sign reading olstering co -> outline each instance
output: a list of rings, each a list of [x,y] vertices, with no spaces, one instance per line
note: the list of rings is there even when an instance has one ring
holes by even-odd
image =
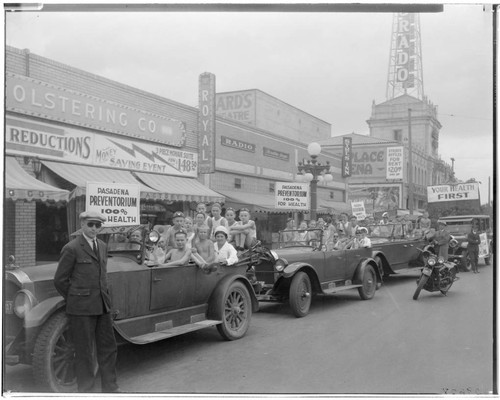
[[[108,227],[115,226],[132,225],[136,225],[140,224],[140,188],[139,184],[112,183],[94,182],[87,182],[86,191],[86,211],[96,211],[104,215],[107,219],[104,224]]]
[[[309,210],[310,206],[309,199],[309,183],[304,183],[276,182],[275,187],[275,208],[281,209],[298,210]]]

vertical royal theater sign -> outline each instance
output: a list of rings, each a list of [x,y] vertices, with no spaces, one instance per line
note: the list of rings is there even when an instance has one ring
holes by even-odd
[[[199,78],[199,115],[198,119],[199,123],[198,129],[199,133],[199,167],[198,172],[202,174],[215,173],[215,75],[210,73],[202,73]]]

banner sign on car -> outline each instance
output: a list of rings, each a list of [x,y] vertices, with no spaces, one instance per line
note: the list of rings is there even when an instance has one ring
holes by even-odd
[[[300,210],[309,210],[310,206],[309,189],[309,183],[276,182],[275,187],[275,208],[279,209]]]
[[[481,241],[479,245],[479,257],[484,257],[489,255],[489,249],[487,233],[480,233],[480,239]]]
[[[352,201],[351,204],[352,211],[352,215],[356,216],[357,220],[362,220],[366,218],[366,213],[365,206],[363,201]]]
[[[103,182],[87,182],[86,191],[86,211],[95,211],[103,214],[106,218],[104,226],[109,227],[113,226],[136,225],[140,224],[140,184],[113,183]]]
[[[428,186],[427,189],[427,203],[450,201],[459,200],[479,200],[479,183],[463,183],[462,184],[450,185]]]
[[[387,158],[386,179],[389,180],[403,180],[403,149],[402,145],[397,147],[387,147]]]

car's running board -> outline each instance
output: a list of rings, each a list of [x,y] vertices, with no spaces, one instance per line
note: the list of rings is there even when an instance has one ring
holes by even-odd
[[[353,285],[337,286],[336,287],[327,289],[323,289],[322,293],[325,294],[332,294],[345,290],[357,288],[362,287],[362,284],[357,284]]]
[[[149,333],[137,336],[128,338],[129,341],[135,344],[145,344],[161,340],[193,331],[220,324],[223,321],[217,320],[205,320],[194,323],[185,325],[183,325],[172,328],[154,332]]]

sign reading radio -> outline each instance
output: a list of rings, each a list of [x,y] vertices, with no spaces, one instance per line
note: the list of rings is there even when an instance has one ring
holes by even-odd
[[[199,132],[199,143],[198,141],[200,156],[198,165],[199,167],[199,173],[215,173],[215,108],[215,75],[210,73],[202,73],[199,78],[199,114],[198,118],[199,124],[198,128]]]
[[[179,147],[184,146],[186,134],[185,123],[101,99],[74,91],[61,88],[33,79],[13,74],[6,74],[6,110],[63,122],[76,125],[147,140]]]
[[[222,145],[242,150],[249,152],[255,153],[256,148],[255,144],[253,144],[238,140],[223,136],[221,136],[221,143]]]
[[[410,13],[398,13],[398,20],[397,46],[396,53],[396,68],[397,80],[404,83],[403,86],[407,88],[414,87],[415,62],[415,16]]]

